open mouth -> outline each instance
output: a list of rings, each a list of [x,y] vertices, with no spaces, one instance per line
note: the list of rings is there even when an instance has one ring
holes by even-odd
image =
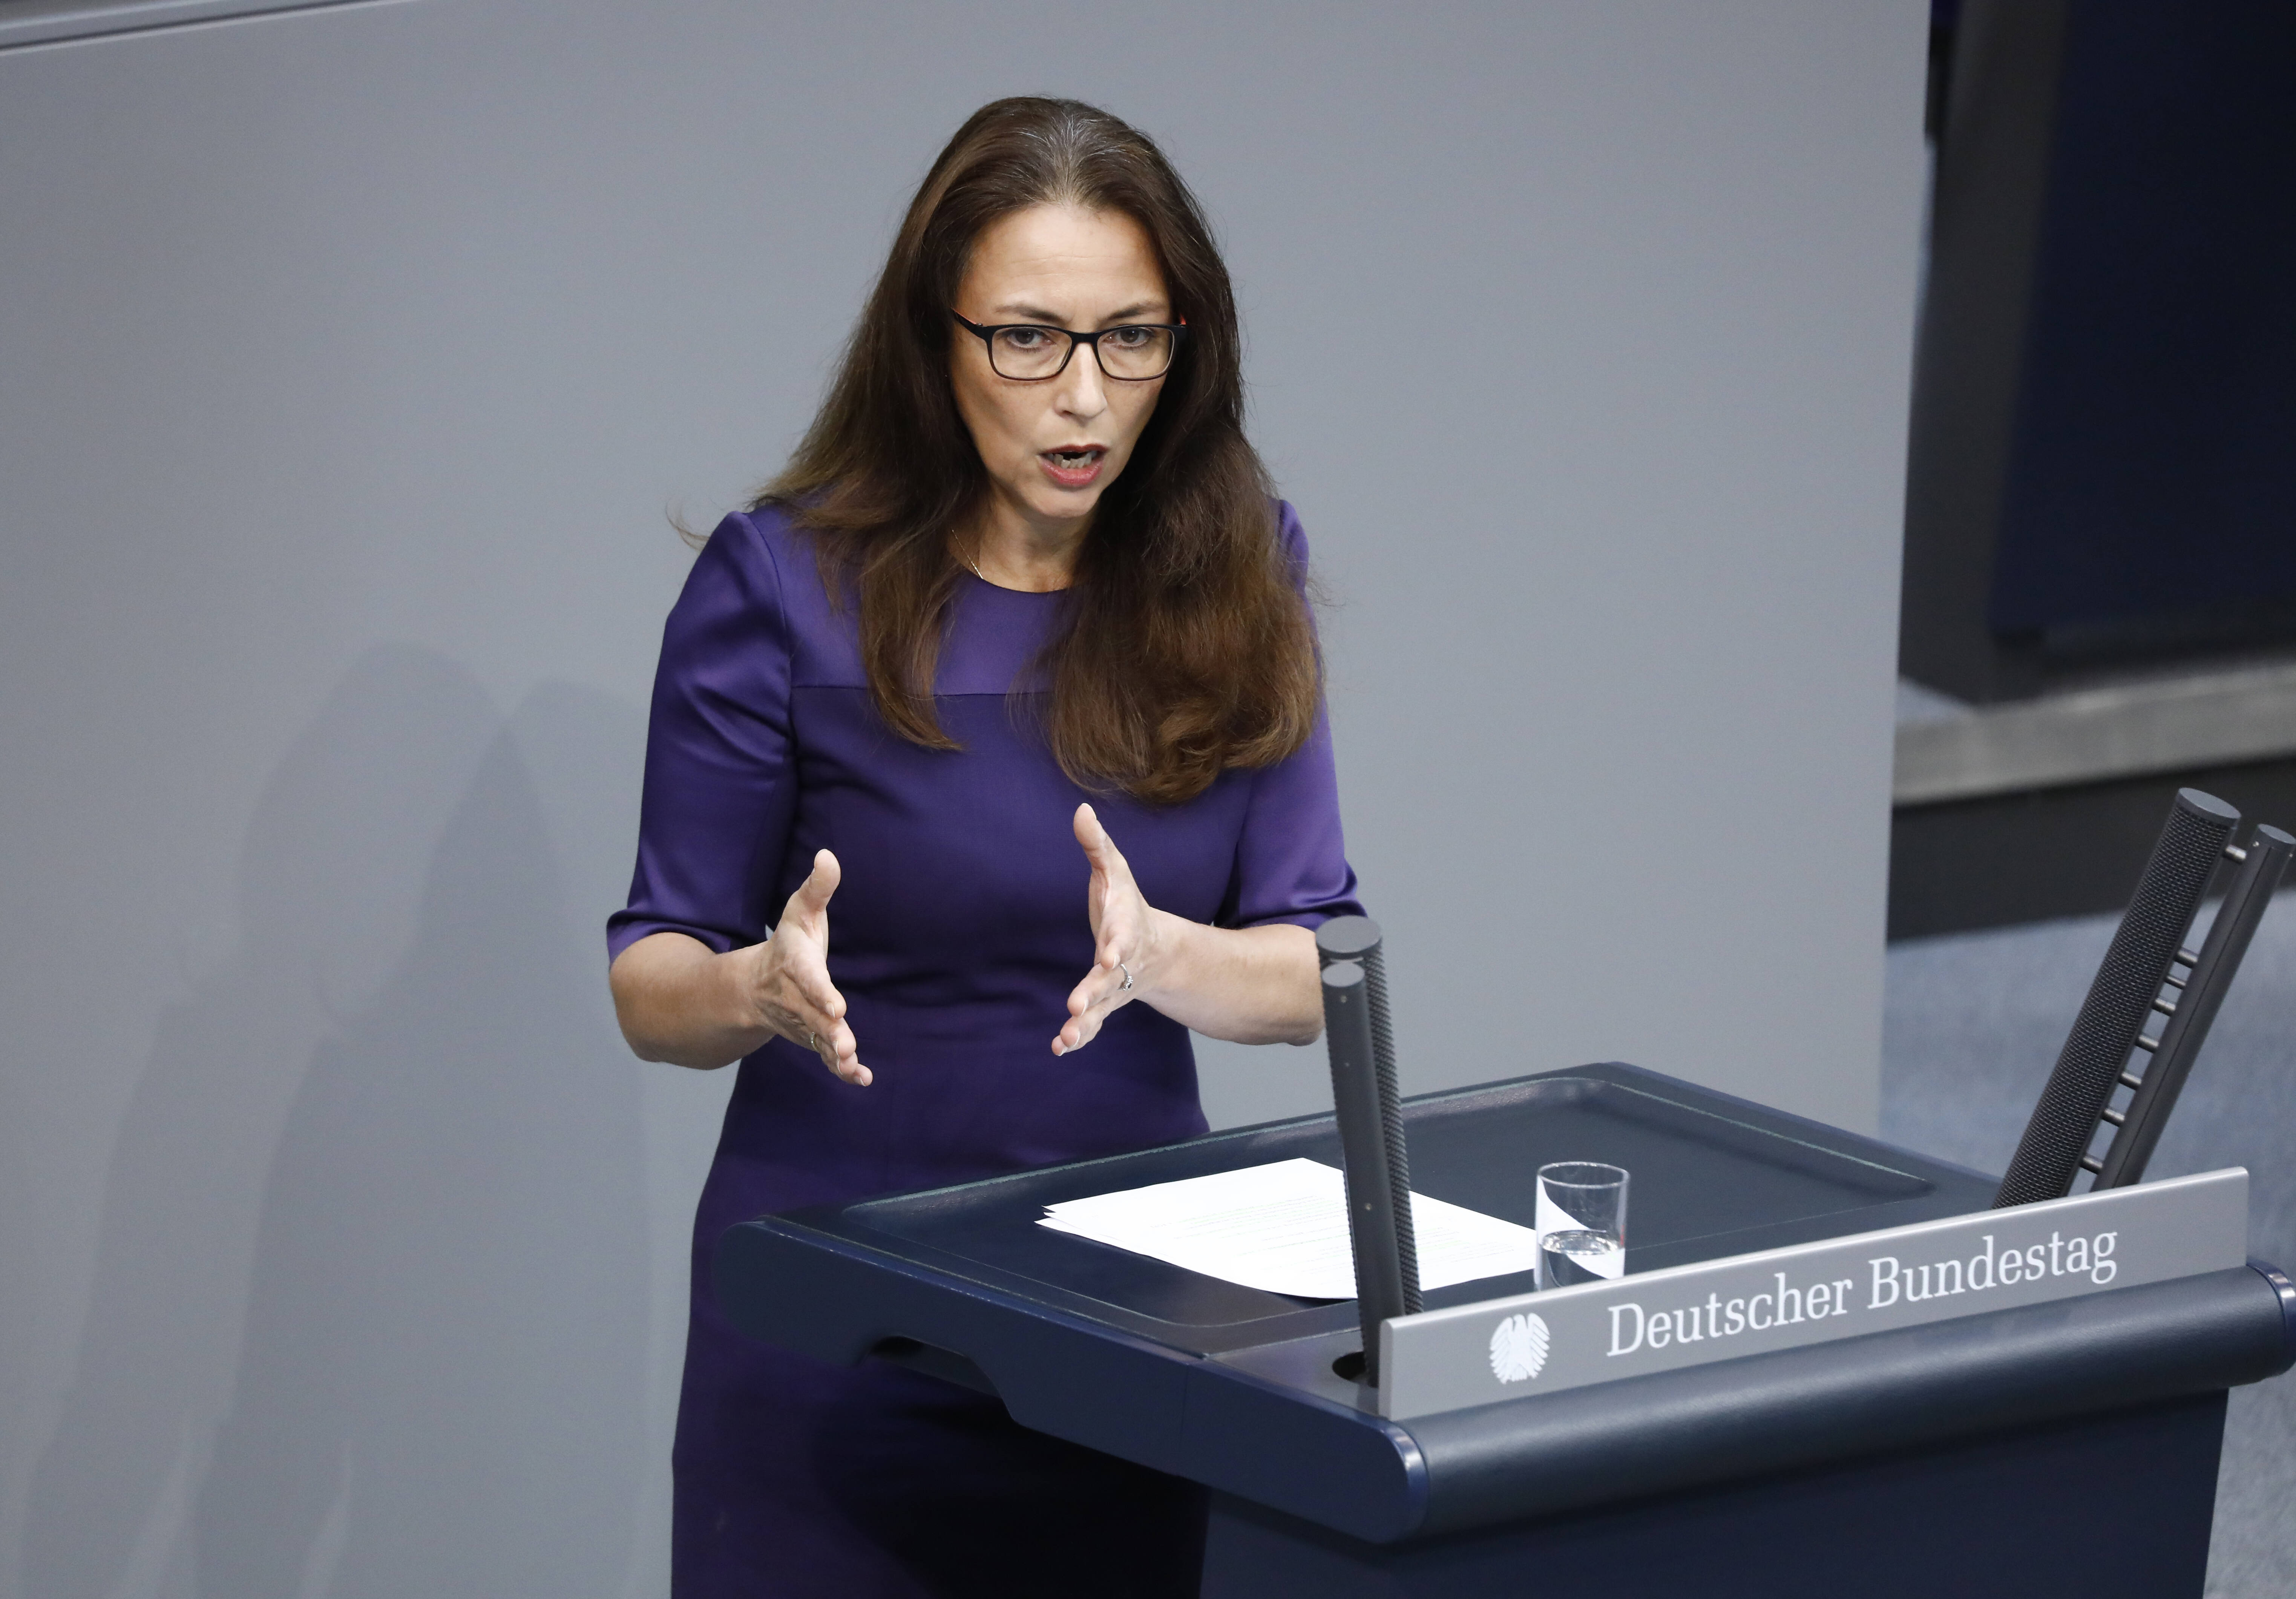
[[[1046,476],[1056,488],[1070,491],[1081,491],[1090,488],[1097,482],[1107,451],[1104,447],[1086,446],[1043,451],[1038,455]]]

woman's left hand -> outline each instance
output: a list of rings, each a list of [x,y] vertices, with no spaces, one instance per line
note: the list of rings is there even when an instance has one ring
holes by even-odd
[[[1145,902],[1126,861],[1088,804],[1082,804],[1073,816],[1074,833],[1091,864],[1087,909],[1095,943],[1095,964],[1068,997],[1070,1018],[1051,1044],[1056,1056],[1091,1042],[1110,1013],[1144,995],[1158,969],[1160,950],[1157,927],[1162,917]]]

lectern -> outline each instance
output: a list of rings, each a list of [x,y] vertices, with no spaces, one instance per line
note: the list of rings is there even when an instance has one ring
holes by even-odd
[[[1536,1168],[1557,1159],[1611,1161],[1635,1174],[1627,1278],[1534,1296],[1529,1274],[1427,1292],[1423,1309],[1382,1323],[1378,1388],[1339,1374],[1363,1345],[1355,1303],[1299,1300],[1215,1280],[1036,1225],[1046,1204],[1296,1157],[1341,1164],[1332,1117],[1307,1117],[1119,1157],[758,1219],[729,1229],[716,1251],[716,1290],[733,1321],[755,1336],[835,1364],[884,1359],[996,1395],[1021,1424],[1208,1485],[1215,1496],[1202,1589],[1207,1595],[2199,1595],[2204,1572],[2226,1390],[2296,1364],[2296,1286],[2243,1253],[2244,1177],[2236,1171],[1991,1212],[1997,1179],[1625,1064],[1610,1062],[1405,1101],[1414,1189],[1529,1226]]]

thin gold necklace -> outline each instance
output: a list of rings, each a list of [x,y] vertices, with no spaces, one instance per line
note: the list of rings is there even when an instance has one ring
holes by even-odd
[[[1003,586],[987,578],[975,560],[970,556],[959,556],[964,563],[979,580],[992,586]],[[1060,592],[1056,590],[1045,591],[1019,590],[1007,592]]]

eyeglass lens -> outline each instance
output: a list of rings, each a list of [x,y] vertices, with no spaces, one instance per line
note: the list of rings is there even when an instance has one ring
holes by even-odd
[[[1111,378],[1136,381],[1162,376],[1171,364],[1175,340],[1171,330],[1151,326],[1125,326],[1106,330],[1093,339],[1073,341],[1064,331],[1036,326],[1006,326],[996,329],[988,342],[992,365],[1000,375],[1020,381],[1051,377],[1063,369],[1077,341],[1093,344],[1104,373]]]

